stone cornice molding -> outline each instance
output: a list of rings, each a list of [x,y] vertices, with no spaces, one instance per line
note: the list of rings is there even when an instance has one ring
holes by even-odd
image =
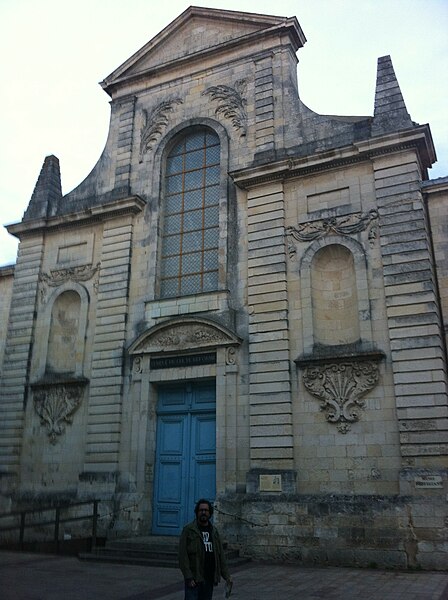
[[[0,266],[0,277],[6,277],[13,276],[15,272],[15,264],[10,264],[12,265],[8,265]]]
[[[247,189],[275,181],[283,181],[371,160],[377,157],[412,149],[416,150],[424,167],[430,167],[436,160],[434,147],[430,130],[428,125],[423,125],[411,129],[369,139],[365,141],[353,143],[353,145],[308,155],[304,157],[284,159],[236,171],[229,173],[236,185],[243,189]]]
[[[102,222],[129,214],[135,215],[142,211],[146,204],[146,201],[136,195],[122,199],[113,201],[106,204],[90,207],[85,210],[44,219],[27,220],[22,222],[9,225],[6,227],[9,233],[21,239],[26,236],[38,234],[43,232],[62,230],[90,225],[94,223]]]
[[[381,362],[385,357],[384,351],[374,349],[367,349],[365,344],[362,348],[357,344],[346,344],[348,345],[330,346],[323,346],[316,349],[313,353],[300,356],[294,361],[299,368],[303,368],[329,362],[336,363],[354,360],[358,362],[369,361]]]
[[[448,193],[448,177],[439,177],[441,178],[426,181],[422,182],[422,191],[425,195],[430,196],[437,194],[443,194]]]

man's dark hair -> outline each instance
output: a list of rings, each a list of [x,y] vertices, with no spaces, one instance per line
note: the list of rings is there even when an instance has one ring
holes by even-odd
[[[201,499],[197,501],[194,511],[196,516],[198,515],[199,510],[199,506],[202,504],[207,504],[209,508],[210,516],[210,518],[213,514],[213,510],[214,512],[213,506],[209,500],[205,499]]]

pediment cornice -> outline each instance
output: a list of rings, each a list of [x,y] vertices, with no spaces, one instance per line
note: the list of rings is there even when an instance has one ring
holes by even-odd
[[[190,7],[100,83],[103,88],[111,97],[117,88],[121,89],[138,80],[151,78],[153,74],[176,67],[185,71],[187,63],[201,61],[206,53],[208,58],[217,53],[228,52],[235,46],[257,41],[262,37],[273,34],[278,38],[280,32],[287,34],[295,51],[304,45],[306,39],[295,16],[288,18],[261,14],[196,7]]]
[[[236,334],[220,324],[211,320],[202,318],[186,318],[180,317],[165,321],[149,329],[138,337],[131,345],[128,350],[130,355],[149,354],[179,353],[220,347],[239,346],[242,341]]]

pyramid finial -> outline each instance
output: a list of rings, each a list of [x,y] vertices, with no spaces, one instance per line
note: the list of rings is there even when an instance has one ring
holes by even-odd
[[[37,181],[28,207],[24,215],[24,219],[44,218],[55,214],[59,202],[62,197],[62,193],[59,161],[56,156],[50,155],[45,158],[42,168]]]
[[[375,136],[411,127],[413,123],[407,110],[394,70],[390,56],[383,56],[378,59],[377,79],[376,84],[374,112],[374,116],[372,124],[372,135]]]

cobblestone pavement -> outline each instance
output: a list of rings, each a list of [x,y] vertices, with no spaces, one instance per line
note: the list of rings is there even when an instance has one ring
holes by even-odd
[[[37,554],[0,551],[0,600],[183,600],[182,584],[179,570],[173,569],[87,562],[80,561],[76,558]],[[341,568],[311,568],[286,565],[257,563],[253,562],[240,567],[233,572],[234,588],[232,599],[239,600],[448,600],[448,572],[404,572]],[[221,584],[215,591],[214,600],[222,600],[224,592]]]

